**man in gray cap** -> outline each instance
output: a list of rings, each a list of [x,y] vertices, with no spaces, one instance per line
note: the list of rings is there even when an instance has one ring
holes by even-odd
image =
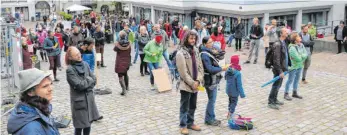
[[[8,133],[13,135],[30,134],[45,134],[50,133],[50,135],[59,135],[59,131],[53,124],[53,120],[51,116],[52,108],[51,104],[52,98],[52,81],[50,77],[50,73],[39,70],[35,68],[24,70],[18,73],[20,85],[20,100],[18,104],[16,104],[9,117],[7,128]]]

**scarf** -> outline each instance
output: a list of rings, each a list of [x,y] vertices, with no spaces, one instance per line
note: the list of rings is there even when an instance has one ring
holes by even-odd
[[[84,75],[85,72],[84,67],[85,69],[83,62],[81,61],[72,61],[72,63],[71,61],[72,65],[76,70],[79,75]]]

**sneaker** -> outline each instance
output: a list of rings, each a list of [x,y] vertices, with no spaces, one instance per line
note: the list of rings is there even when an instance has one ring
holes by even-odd
[[[205,121],[206,126],[207,125],[216,126],[218,126],[222,123],[221,122],[220,120],[215,120],[213,121],[207,121],[209,122]]]
[[[277,100],[275,103],[277,105],[284,105],[284,103],[280,101]]]
[[[284,98],[285,100],[289,101],[293,100],[292,99],[287,92],[286,94],[285,92]]]
[[[298,95],[296,91],[294,91],[292,97],[294,98],[303,99],[303,97]]]
[[[257,63],[256,59],[253,63],[253,64],[257,64]]]
[[[54,80],[55,82],[59,82],[60,80],[56,78]]]
[[[279,107],[275,104],[268,104],[268,107],[272,109],[279,110]]]
[[[308,81],[304,80],[301,82],[304,84],[308,84]]]
[[[191,129],[195,131],[201,131],[201,128],[197,125],[193,124],[192,126],[188,126],[188,129]]]
[[[145,72],[145,75],[150,75],[150,73],[149,72]]]
[[[186,135],[190,134],[189,133],[188,129],[186,128],[181,128],[180,130],[181,134]]]
[[[141,75],[141,76],[145,76],[142,72]]]
[[[243,63],[245,64],[250,64],[250,61],[246,61],[246,62]]]
[[[151,87],[151,91],[152,89],[153,91],[158,89],[157,88],[155,85],[152,85]]]

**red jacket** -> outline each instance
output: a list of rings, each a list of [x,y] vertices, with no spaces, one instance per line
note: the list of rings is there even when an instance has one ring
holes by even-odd
[[[166,23],[165,25],[164,23],[164,27],[166,32],[169,38],[170,36],[171,38],[172,31],[172,27],[170,23]]]
[[[224,34],[220,34],[217,36],[216,37],[213,33],[211,37],[214,42],[219,41],[221,44],[221,48],[224,52],[225,51],[226,43],[224,38]]]
[[[53,35],[57,38],[60,45],[61,50],[64,45],[62,37],[62,34],[60,33],[56,33]]]

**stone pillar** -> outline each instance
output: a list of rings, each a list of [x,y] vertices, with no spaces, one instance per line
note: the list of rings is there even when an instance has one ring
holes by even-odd
[[[156,23],[155,18],[155,13],[154,6],[151,6],[151,20],[154,25]]]
[[[131,3],[129,3],[129,15],[133,17],[134,17],[133,4]]]
[[[298,12],[296,16],[296,20],[295,29],[298,33],[299,32],[301,31],[302,19],[302,10],[298,10]]]
[[[269,13],[264,13],[264,18],[263,16],[262,22],[264,30],[265,32],[265,25],[270,22],[269,19]]]

